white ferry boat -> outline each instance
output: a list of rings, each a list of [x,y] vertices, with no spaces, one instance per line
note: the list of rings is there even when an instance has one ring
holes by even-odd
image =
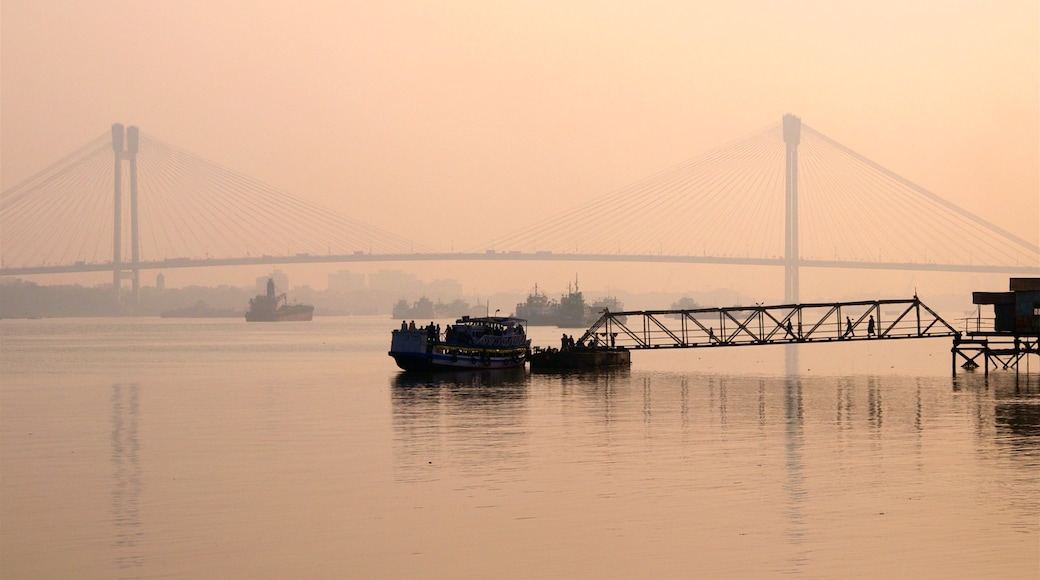
[[[447,371],[496,369],[524,367],[530,351],[530,341],[526,334],[527,320],[513,317],[474,317],[464,316],[442,330],[435,324],[417,327],[412,323],[402,323],[401,329],[392,330],[392,340],[389,354],[401,369],[409,371]]]

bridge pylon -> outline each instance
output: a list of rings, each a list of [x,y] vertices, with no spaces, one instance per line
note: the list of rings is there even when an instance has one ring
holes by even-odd
[[[139,129],[135,126],[125,127],[121,124],[117,123],[112,125],[112,144],[114,155],[114,220],[113,243],[113,298],[117,311],[121,306],[121,288],[123,279],[128,278],[132,279],[132,304],[136,306],[139,301],[139,266],[140,262],[138,220],[138,184],[137,155],[139,148]],[[125,267],[122,260],[122,169],[124,160],[129,162],[131,235],[131,260],[129,269]]]
[[[785,302],[789,304],[799,303],[799,239],[798,216],[798,146],[800,142],[801,122],[800,117],[790,114],[785,114],[782,121],[783,137],[786,147],[785,176]]]

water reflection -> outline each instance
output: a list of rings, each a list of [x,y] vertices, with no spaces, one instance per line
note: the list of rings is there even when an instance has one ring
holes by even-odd
[[[1005,435],[997,440],[1019,451],[1034,454],[1040,453],[1040,375],[1023,375],[1011,380],[1010,376],[1003,380],[999,377],[994,381],[991,374],[990,384],[993,388],[994,410],[994,422],[999,434]]]
[[[1005,372],[986,375],[975,373],[964,373],[954,377],[953,390],[958,398],[966,398],[973,408],[973,420],[977,438],[981,441],[988,441],[996,430],[996,443],[1010,447],[1011,451],[1040,455],[1040,376]]]
[[[440,478],[443,469],[450,469],[480,477],[501,474],[503,470],[516,469],[525,464],[527,453],[522,442],[527,436],[528,378],[523,368],[472,372],[419,374],[400,373],[391,378],[392,418],[397,479],[403,482],[430,481]]]
[[[116,566],[121,570],[140,568],[144,563],[138,546],[142,537],[142,525],[140,509],[141,479],[140,449],[138,435],[139,389],[137,384],[124,385],[114,384],[112,388],[111,401],[112,410],[111,414],[112,426],[111,439],[112,451],[111,458],[114,468],[111,510],[115,533],[114,545],[116,557]]]
[[[785,424],[785,458],[786,476],[783,487],[787,496],[786,523],[787,521],[786,535],[788,543],[795,547],[791,552],[790,565],[796,570],[804,566],[809,558],[807,551],[799,546],[803,543],[806,531],[806,524],[802,506],[807,500],[807,495],[803,462],[803,432],[804,410],[802,380],[797,376],[789,375],[784,382]]]

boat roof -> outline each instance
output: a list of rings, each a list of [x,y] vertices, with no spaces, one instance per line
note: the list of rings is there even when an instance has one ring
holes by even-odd
[[[526,325],[528,320],[515,317],[476,317],[464,316],[456,320],[456,324],[500,324],[508,326],[509,325]]]

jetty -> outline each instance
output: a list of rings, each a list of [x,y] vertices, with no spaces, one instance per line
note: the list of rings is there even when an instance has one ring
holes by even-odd
[[[959,367],[966,370],[998,368],[1019,370],[1022,362],[1028,365],[1028,355],[1040,353],[1040,278],[1012,278],[1009,292],[974,292],[973,303],[980,305],[992,305],[996,311],[993,317],[983,318],[980,309],[975,317],[967,319],[963,330],[954,327],[918,298],[815,303],[611,312],[607,310],[578,338],[568,342],[565,336],[560,348],[535,348],[530,357],[532,371],[606,368],[631,365],[631,351],[639,350],[742,347],[781,344],[835,343],[908,339],[952,338],[953,374]]]
[[[1024,362],[1028,373],[1029,354],[1040,355],[1040,278],[1010,278],[1008,292],[973,292],[973,304],[978,306],[973,317],[965,319],[965,331],[954,338],[953,353],[953,370],[956,375],[957,363],[962,361],[961,368],[968,370],[982,369],[987,376],[991,368],[1007,370],[1012,369],[1018,374]],[[992,316],[983,317],[983,306],[992,306]]]

